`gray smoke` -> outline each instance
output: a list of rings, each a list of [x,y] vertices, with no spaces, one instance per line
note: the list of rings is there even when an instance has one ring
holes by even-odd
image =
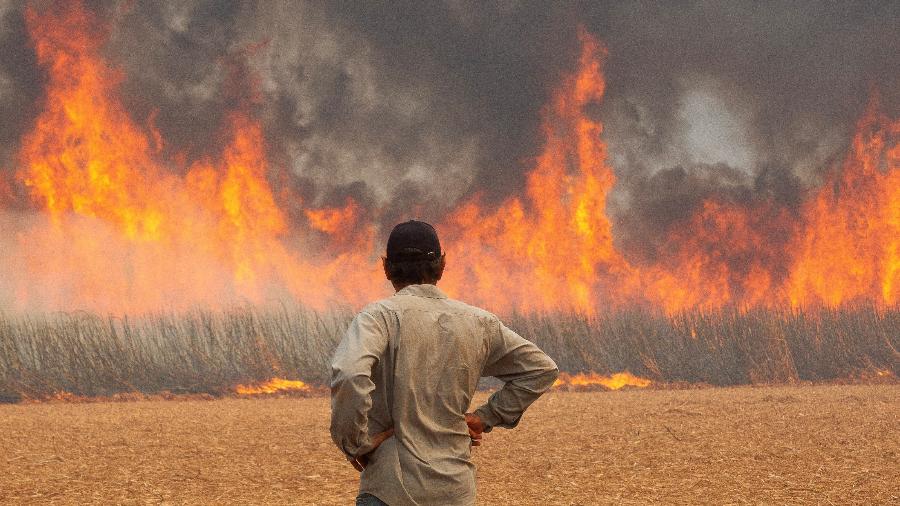
[[[479,191],[494,203],[521,191],[530,161],[541,149],[540,111],[562,74],[573,67],[579,50],[575,27],[581,23],[608,46],[606,98],[599,109],[619,182],[612,203],[619,239],[627,248],[652,256],[652,238],[685,217],[709,194],[740,204],[772,195],[789,208],[841,155],[873,88],[880,92],[883,111],[897,117],[900,102],[900,2],[606,2],[564,3],[528,2],[236,2],[199,0],[180,2],[88,2],[89,7],[112,24],[107,57],[126,72],[122,92],[127,110],[142,125],[152,116],[170,151],[192,160],[219,152],[226,112],[246,108],[264,121],[270,158],[282,173],[272,181],[308,205],[342,204],[348,195],[375,209],[374,218],[386,224],[415,214],[435,221],[460,199]],[[0,4],[0,165],[9,175],[21,137],[40,110],[45,76],[37,63],[23,24],[24,2],[13,0]]]

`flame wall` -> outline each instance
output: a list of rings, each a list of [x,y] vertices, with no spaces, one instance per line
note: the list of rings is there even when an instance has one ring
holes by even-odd
[[[392,102],[382,88],[356,88],[378,55],[343,53],[337,39],[317,41],[317,50],[345,62],[341,99],[312,112],[280,101],[272,89],[278,73],[253,66],[289,50],[277,39],[234,40],[228,54],[212,62],[179,62],[222,69],[218,82],[171,92],[184,100],[183,125],[173,126],[176,113],[154,105],[152,80],[116,51],[148,51],[147,27],[134,27],[143,7],[113,4],[97,11],[76,4],[36,4],[6,13],[7,18],[20,12],[42,86],[32,121],[22,121],[8,176],[0,187],[3,258],[0,303],[13,310],[86,309],[105,312],[139,312],[247,302],[262,304],[293,297],[318,309],[341,303],[357,306],[390,293],[378,266],[383,239],[393,222],[420,215],[436,223],[448,251],[449,267],[442,284],[452,295],[502,312],[542,310],[591,312],[641,303],[671,312],[731,305],[812,307],[859,303],[895,306],[900,300],[900,178],[898,170],[900,122],[890,115],[891,103],[872,93],[843,156],[830,161],[796,155],[790,172],[759,169],[751,186],[746,173],[722,164],[648,171],[630,158],[629,133],[619,101],[609,108],[604,65],[614,57],[588,28],[567,29],[577,35],[568,55],[543,70],[553,78],[540,109],[532,113],[536,135],[527,148],[499,142],[496,152],[517,152],[524,176],[520,184],[488,168],[506,155],[484,158],[498,134],[485,126],[467,138],[452,128],[478,115],[441,111],[435,123],[422,127],[434,87],[379,76],[375,81],[405,91],[391,106],[395,121],[384,127],[395,137],[377,140],[380,109],[354,115],[372,120],[357,127],[327,124],[368,103],[346,104],[370,95]],[[333,13],[302,9],[311,26],[334,24],[361,38],[350,21],[335,22]],[[214,106],[190,112],[191,93],[215,95]],[[188,33],[177,12],[167,14],[171,33]],[[412,158],[408,144],[431,147],[432,158]],[[384,168],[386,161],[408,166],[403,178]],[[804,184],[802,160],[820,162]],[[449,76],[453,88],[472,86],[464,77]],[[685,145],[704,149],[704,131]],[[435,70],[422,63],[420,81]],[[606,115],[618,126],[605,131]]]

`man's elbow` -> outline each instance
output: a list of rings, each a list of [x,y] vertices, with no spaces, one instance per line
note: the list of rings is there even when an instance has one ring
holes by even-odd
[[[340,450],[348,456],[355,456],[358,452],[360,446],[358,441],[359,433],[358,428],[348,423],[348,421],[333,415],[331,420],[330,429],[331,439]]]
[[[558,367],[554,361],[547,356],[547,363],[541,375],[542,383],[545,391],[550,389],[556,381],[559,375],[559,371]]]
[[[548,375],[552,380],[554,382],[558,379],[559,375],[559,370],[555,363],[554,363],[551,369],[548,370]]]

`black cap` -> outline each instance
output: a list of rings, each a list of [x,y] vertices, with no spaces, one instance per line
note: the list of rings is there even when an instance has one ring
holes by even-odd
[[[433,226],[424,222],[412,220],[394,226],[387,243],[387,259],[392,262],[433,260],[441,257],[441,248],[437,233]]]

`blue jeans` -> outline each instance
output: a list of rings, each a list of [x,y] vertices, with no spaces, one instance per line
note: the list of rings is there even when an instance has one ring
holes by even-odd
[[[388,506],[387,504],[379,499],[375,496],[367,493],[362,493],[357,497],[356,502],[356,506]]]

